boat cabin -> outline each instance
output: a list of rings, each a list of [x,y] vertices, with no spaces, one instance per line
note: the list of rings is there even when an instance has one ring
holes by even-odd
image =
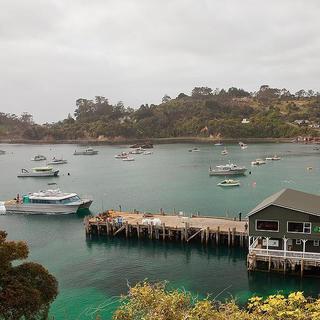
[[[292,259],[293,262],[300,264],[302,260],[308,260],[320,265],[320,196],[290,189],[284,189],[264,200],[248,214],[249,224],[249,254],[262,259],[269,258],[277,258]]]

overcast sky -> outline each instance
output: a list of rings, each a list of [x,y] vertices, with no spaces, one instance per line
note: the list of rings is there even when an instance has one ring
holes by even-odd
[[[236,86],[252,91],[265,84],[294,91],[301,88],[320,90],[320,1],[315,0],[156,0],[0,0],[0,88],[1,100],[0,111],[19,114],[25,111],[32,113],[37,122],[52,122],[63,118],[74,111],[77,97],[92,98],[96,95],[103,95],[113,103],[122,100],[126,106],[137,107],[144,103],[159,103],[165,92],[174,98],[181,92],[189,94],[194,86],[225,87]]]

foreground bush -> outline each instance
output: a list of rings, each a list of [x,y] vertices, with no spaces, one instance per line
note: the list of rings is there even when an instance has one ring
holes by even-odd
[[[0,320],[28,320],[47,319],[50,303],[56,298],[58,291],[58,285],[56,279],[41,265],[36,263],[28,262],[17,264],[17,260],[23,260],[27,258],[29,252],[27,244],[21,241],[8,241],[6,232],[0,230]]]
[[[195,298],[188,292],[177,290],[167,290],[164,283],[151,284],[144,282],[138,284],[130,289],[128,295],[123,298],[123,303],[114,314],[113,320],[137,320],[141,319],[146,320],[207,320],[211,319],[218,320],[241,320],[239,319],[258,320],[298,319],[305,320],[311,320],[320,319],[320,299],[314,300],[305,298],[302,292],[291,293],[288,297],[279,294],[270,296],[265,299],[258,297],[254,297],[249,300],[247,306],[242,309],[233,301],[221,303],[211,300],[209,298],[202,300]]]

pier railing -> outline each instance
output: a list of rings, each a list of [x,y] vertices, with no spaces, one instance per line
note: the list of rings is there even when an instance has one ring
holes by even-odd
[[[250,248],[248,253],[254,254],[258,256],[273,257],[278,258],[297,259],[302,260],[300,259],[316,261],[320,261],[320,253],[307,252],[295,251],[288,251],[282,250],[266,249],[254,248]]]

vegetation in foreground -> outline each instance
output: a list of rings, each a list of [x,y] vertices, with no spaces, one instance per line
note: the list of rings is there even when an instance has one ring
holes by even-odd
[[[151,284],[144,281],[131,288],[127,296],[123,298],[123,305],[114,313],[113,320],[136,320],[140,319],[147,320],[226,320],[278,320],[283,319],[294,320],[313,320],[320,319],[320,299],[307,299],[302,292],[291,293],[288,297],[279,294],[270,296],[265,299],[258,297],[254,297],[249,300],[247,306],[242,309],[233,301],[224,303],[220,303],[209,298],[203,300],[195,298],[188,292],[177,290],[166,290],[166,285],[163,283]]]
[[[25,262],[17,265],[16,260],[27,259],[29,251],[27,244],[21,241],[8,241],[6,232],[0,230],[0,320],[17,320],[21,319],[28,320],[47,319],[50,305],[57,295],[58,291],[58,285],[56,280],[44,267],[37,263]]]
[[[240,138],[274,138],[295,137],[299,135],[319,135],[320,111],[320,93],[309,90],[300,90],[293,94],[285,89],[272,88],[264,84],[257,92],[248,92],[240,88],[218,89],[213,90],[207,87],[195,87],[189,95],[181,93],[174,99],[165,94],[160,105],[150,104],[143,104],[137,109],[126,107],[121,101],[114,105],[110,104],[107,98],[102,96],[97,96],[93,99],[80,98],[76,102],[76,108],[73,116],[69,115],[66,119],[55,123],[35,124],[30,114],[24,113],[20,116],[10,114],[0,113],[0,139],[21,139],[39,141],[80,140],[118,140],[132,138],[141,139],[158,138],[193,137]],[[249,120],[242,124],[244,118]]]

